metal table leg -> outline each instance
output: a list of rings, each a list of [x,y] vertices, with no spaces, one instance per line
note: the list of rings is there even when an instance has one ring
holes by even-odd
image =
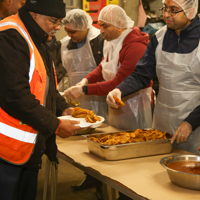
[[[47,191],[49,178],[50,164],[51,164],[47,156],[46,158],[46,163],[45,172],[44,183],[43,196],[43,200],[46,200],[47,198]]]
[[[45,170],[44,185],[43,196],[43,200],[47,200],[47,193],[49,180],[49,176],[50,174],[51,184],[51,200],[56,200],[56,192],[58,171],[58,165],[56,164],[52,164],[49,160],[47,156],[46,159],[46,165]]]

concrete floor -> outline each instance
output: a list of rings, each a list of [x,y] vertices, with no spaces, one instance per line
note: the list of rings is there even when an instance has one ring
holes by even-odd
[[[77,168],[67,163],[62,160],[59,160],[58,172],[57,189],[56,200],[97,200],[96,195],[96,189],[94,188],[88,189],[81,191],[76,192],[71,189],[71,185],[78,184],[83,180],[85,176],[83,172]],[[43,157],[43,164],[42,168],[39,172],[38,183],[37,197],[36,200],[42,200],[43,196],[44,177],[45,169],[45,163],[46,157]],[[51,200],[50,189],[50,184],[48,187],[47,198],[47,200]]]

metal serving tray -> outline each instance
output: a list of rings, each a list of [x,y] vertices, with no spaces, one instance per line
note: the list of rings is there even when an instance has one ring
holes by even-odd
[[[93,137],[99,138],[103,137],[107,135],[112,135],[116,133],[125,132],[123,131],[119,131],[119,132],[100,134],[93,134],[83,136],[86,137],[88,145],[89,152],[94,155],[95,155],[100,158],[106,160],[118,160],[134,158],[141,157],[150,156],[169,153],[172,151],[172,147],[171,140],[172,135],[167,133],[167,135],[166,133],[167,139],[162,140],[158,140],[142,142],[130,143],[115,145],[106,145],[95,142],[88,137],[94,136]],[[131,131],[125,131],[128,132],[133,132]]]

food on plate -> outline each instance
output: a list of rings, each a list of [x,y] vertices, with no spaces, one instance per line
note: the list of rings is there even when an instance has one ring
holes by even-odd
[[[90,123],[94,123],[98,121],[101,121],[101,118],[94,113],[94,111],[80,108],[81,107],[75,107],[72,112],[71,115],[72,117],[79,118],[85,118],[86,121]]]
[[[72,117],[79,118],[85,118],[88,112],[88,110],[87,109],[83,109],[79,107],[75,107],[72,112],[71,115]]]
[[[89,138],[94,141],[102,144],[111,145],[123,144],[128,143],[143,142],[152,140],[156,140],[167,139],[166,134],[166,132],[163,132],[156,129],[154,130],[148,130],[136,129],[135,131],[127,132],[122,132],[116,133],[112,135],[107,135],[101,138],[91,137],[93,136],[89,137]]]
[[[95,123],[97,121],[101,121],[101,118],[94,113],[94,111],[89,111],[85,118],[86,121],[90,123]]]
[[[124,102],[120,100],[120,99],[115,96],[112,97],[114,98],[116,105],[117,103],[118,107],[125,106]]]

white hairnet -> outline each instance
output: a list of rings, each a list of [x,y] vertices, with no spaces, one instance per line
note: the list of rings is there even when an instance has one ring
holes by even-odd
[[[81,9],[74,9],[70,10],[70,11],[66,13],[66,17],[63,20],[63,22],[64,26],[70,29],[74,30],[83,31],[88,29],[92,25],[93,21],[91,17],[84,11]]]
[[[102,21],[111,24],[116,27],[124,29],[125,28],[132,28],[134,24],[134,20],[133,22],[132,19],[126,15],[126,13],[120,6],[114,5],[107,5],[109,6],[105,6],[100,12],[98,17],[98,21]]]
[[[198,0],[171,0],[173,1],[179,5],[184,11],[188,19],[190,19],[190,20],[194,18],[197,13],[198,7]],[[162,0],[163,4],[165,1],[166,0]]]

